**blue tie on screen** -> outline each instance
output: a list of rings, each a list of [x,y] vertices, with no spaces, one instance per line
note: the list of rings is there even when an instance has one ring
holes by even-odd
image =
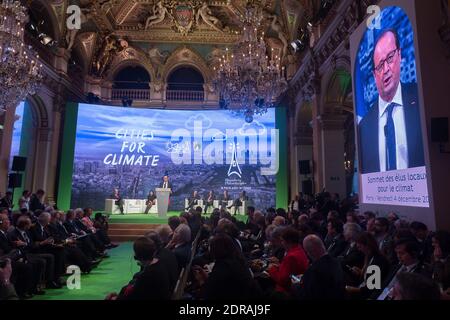
[[[396,170],[396,146],[395,131],[395,127],[392,115],[393,110],[396,105],[395,103],[391,103],[386,110],[388,111],[387,120],[386,124],[384,128],[386,140],[386,165],[387,171]]]

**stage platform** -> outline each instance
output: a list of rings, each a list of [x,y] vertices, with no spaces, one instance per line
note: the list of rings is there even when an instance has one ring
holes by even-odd
[[[117,223],[125,223],[140,224],[138,223],[147,224],[166,224],[168,220],[168,217],[175,216],[179,216],[181,212],[177,211],[169,211],[167,214],[167,218],[161,218],[156,214],[132,214],[118,215],[116,214],[112,215],[108,214],[109,218],[109,222],[112,224]]]
[[[162,224],[167,224],[168,218],[161,218],[154,214],[126,214],[124,215],[109,215],[109,231],[108,233],[112,241],[117,242],[132,241],[142,236],[147,232],[156,228]],[[180,211],[169,211],[166,217],[176,216],[180,215]],[[236,219],[239,221],[245,222],[247,217],[243,215],[236,215]],[[204,216],[209,218],[209,214]]]

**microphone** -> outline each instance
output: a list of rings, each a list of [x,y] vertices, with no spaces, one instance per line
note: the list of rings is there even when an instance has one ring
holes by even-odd
[[[386,138],[388,135],[388,131],[387,133],[388,129],[386,124],[384,127],[384,134]]]

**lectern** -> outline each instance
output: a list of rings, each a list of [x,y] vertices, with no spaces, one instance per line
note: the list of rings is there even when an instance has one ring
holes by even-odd
[[[169,188],[156,188],[157,206],[158,214],[160,218],[166,218],[167,216],[168,207],[170,192],[171,194],[171,189]]]

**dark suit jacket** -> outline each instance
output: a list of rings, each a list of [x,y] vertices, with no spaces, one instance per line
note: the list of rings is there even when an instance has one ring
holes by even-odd
[[[402,84],[402,94],[407,140],[409,168],[425,166],[423,144],[420,117],[420,111],[419,98],[417,90],[417,84]],[[363,174],[376,172],[380,172],[378,140],[378,130],[379,112],[378,99],[360,123],[358,127],[359,135],[359,151],[361,170]]]
[[[173,189],[172,183],[169,181],[168,182],[168,188]],[[159,187],[162,188],[163,188],[164,182],[163,180],[162,182],[161,182]]]
[[[342,234],[339,234],[338,236],[330,240],[329,245],[328,243],[327,249],[328,253],[333,257],[337,257],[343,253],[347,246],[347,243],[344,238]]]
[[[313,263],[304,274],[301,284],[294,286],[294,296],[303,300],[343,300],[345,297],[345,288],[344,273],[338,260],[329,255],[325,255]]]
[[[13,249],[12,245],[7,235],[8,234],[3,234],[0,230],[0,255],[10,253]]]
[[[377,299],[377,298],[390,283],[397,274],[397,273],[400,269],[403,266],[400,264],[396,264],[398,265],[393,266],[387,276],[382,283],[382,285],[381,290],[376,290],[371,294],[370,298],[373,299]],[[428,278],[431,278],[431,270],[430,270],[423,264],[419,262],[410,272],[420,274]]]
[[[179,272],[178,263],[175,255],[169,250],[165,248],[161,248],[158,252],[156,257],[160,260],[159,261],[167,272],[170,285],[170,292],[173,292],[174,289],[179,276]]]
[[[155,264],[145,267],[143,271],[137,272],[130,283],[122,289],[118,297],[118,300],[169,300],[171,296],[172,292],[170,292],[170,284],[167,271],[164,268],[163,264],[160,261]]]
[[[81,234],[82,229],[78,227],[75,220],[68,221],[68,220],[64,222],[64,225],[69,233],[71,233],[79,235]]]
[[[186,243],[182,245],[173,249],[172,251],[174,254],[177,260],[179,269],[186,267],[189,261],[191,254],[191,245],[190,243]]]
[[[34,212],[37,210],[45,210],[45,206],[43,205],[35,194],[33,194],[30,199],[29,208],[30,211]]]
[[[20,240],[24,242],[27,242],[17,228],[13,228],[8,234],[8,236],[11,241],[15,241]],[[30,253],[35,251],[36,247],[33,241],[33,239],[29,231],[26,231],[26,233],[30,241],[26,247],[21,247],[21,251],[25,253]]]
[[[238,260],[228,259],[224,259],[220,260],[216,260],[213,268],[208,278],[205,283],[203,295],[206,300],[222,300],[226,299],[243,300],[251,300],[258,299],[261,293],[260,288],[252,277],[248,268]]]

